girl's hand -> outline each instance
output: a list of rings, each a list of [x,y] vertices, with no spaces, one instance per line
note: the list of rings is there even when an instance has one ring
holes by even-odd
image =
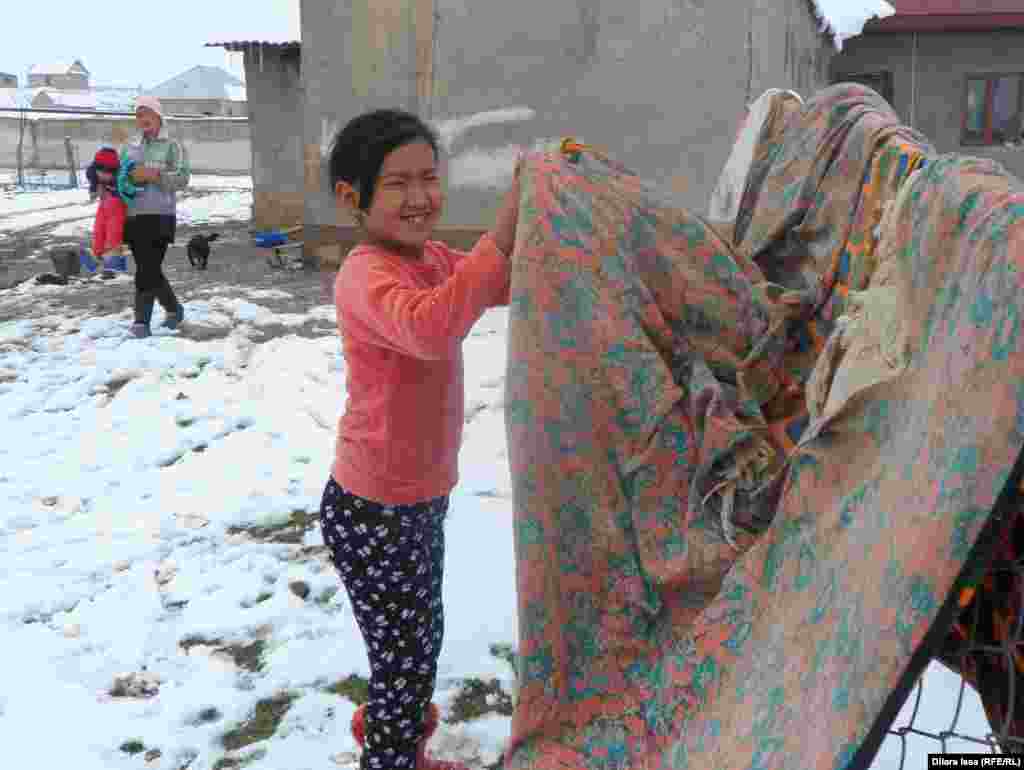
[[[515,243],[515,237],[518,220],[520,192],[520,186],[517,163],[517,169],[511,186],[506,193],[497,215],[495,225],[492,232],[498,249],[507,256],[511,256]]]

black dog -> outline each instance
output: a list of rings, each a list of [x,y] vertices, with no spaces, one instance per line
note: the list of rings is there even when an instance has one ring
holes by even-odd
[[[220,236],[216,233],[208,235],[195,235],[188,241],[186,251],[190,263],[194,268],[206,270],[210,254],[210,243]]]

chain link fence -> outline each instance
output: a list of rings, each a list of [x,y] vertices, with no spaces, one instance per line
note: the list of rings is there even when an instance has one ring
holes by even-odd
[[[912,689],[900,714],[889,729],[883,747],[888,749],[884,758],[881,751],[873,767],[908,769],[925,766],[909,759],[913,753],[963,753],[1024,754],[1024,680],[1019,679],[1024,672],[1024,599],[1024,557],[1019,559],[1022,515],[1016,511],[1009,519],[978,589],[966,589],[962,595],[960,612],[937,661],[958,675],[959,683],[951,714],[941,727],[923,724],[922,716],[930,699],[949,701],[949,689],[942,689],[939,695],[929,688],[929,675],[923,675]],[[988,729],[984,734],[975,734],[963,725],[965,710],[978,711],[979,695]],[[894,743],[898,745],[898,766],[895,761]]]
[[[81,166],[79,153],[70,136],[64,136],[62,145],[54,143],[53,147],[47,151],[41,151],[38,134],[45,128],[30,120],[27,111],[19,111],[16,157],[16,170],[15,183],[18,188],[25,190],[46,190],[77,189],[81,184]]]

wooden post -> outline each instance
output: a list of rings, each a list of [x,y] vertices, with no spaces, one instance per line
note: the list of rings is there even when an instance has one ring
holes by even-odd
[[[17,153],[18,187],[24,187],[24,139],[26,116],[25,112],[21,112],[19,118],[19,139]]]
[[[70,188],[78,188],[78,177],[74,154],[74,150],[70,136],[65,136],[65,145],[66,157],[68,165],[69,181]]]

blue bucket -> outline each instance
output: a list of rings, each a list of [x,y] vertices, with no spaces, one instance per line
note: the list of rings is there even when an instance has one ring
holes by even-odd
[[[286,235],[278,231],[266,231],[256,233],[254,239],[257,246],[268,248],[279,246],[287,243],[288,239]]]
[[[94,273],[98,267],[97,263],[90,253],[89,250],[83,247],[80,251],[79,260],[82,270],[87,273]]]

